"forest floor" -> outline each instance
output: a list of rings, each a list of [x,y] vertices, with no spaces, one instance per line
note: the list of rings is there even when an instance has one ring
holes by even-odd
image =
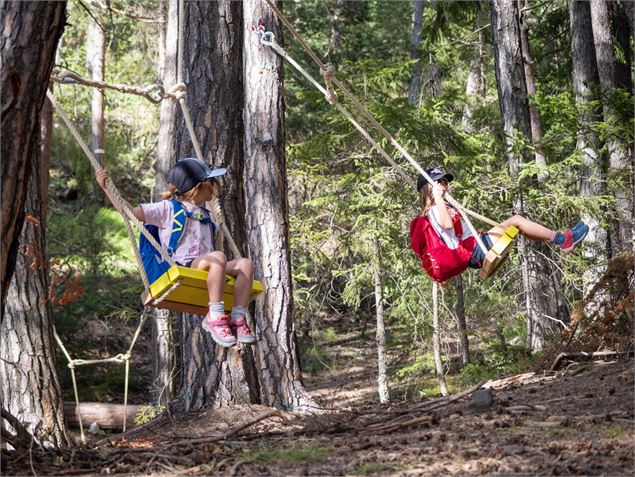
[[[281,412],[262,406],[235,406],[186,415],[164,416],[124,435],[113,434],[83,450],[45,455],[23,453],[3,460],[2,475],[349,475],[631,475],[635,474],[634,365],[633,358],[583,362],[563,361],[557,371],[531,372],[481,384],[479,393],[427,398],[397,398],[389,404],[379,404],[376,395],[376,354],[372,339],[360,339],[358,331],[341,330],[337,341],[313,343],[322,350],[320,358],[331,365],[305,373],[305,384],[312,397],[325,409],[321,414],[301,415]]]

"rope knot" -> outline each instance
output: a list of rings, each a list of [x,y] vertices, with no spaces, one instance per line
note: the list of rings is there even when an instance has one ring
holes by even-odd
[[[177,101],[185,97],[186,95],[186,85],[183,83],[176,83],[170,88],[168,90],[165,94],[165,96]]]
[[[117,363],[122,363],[127,359],[125,354],[120,353],[113,357],[113,361]]]
[[[324,79],[327,92],[325,96],[326,99],[330,104],[335,105],[338,101],[338,97],[333,87],[333,77],[334,79],[336,68],[331,64],[327,64],[319,70]]]

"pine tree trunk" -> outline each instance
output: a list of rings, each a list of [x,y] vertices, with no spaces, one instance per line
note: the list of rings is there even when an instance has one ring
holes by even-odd
[[[242,88],[242,22],[240,2],[224,0],[216,2],[185,2],[185,50],[183,60],[185,71],[183,79],[187,86],[187,102],[197,136],[205,161],[215,166],[228,167],[222,191],[222,202],[227,218],[227,223],[237,244],[244,244],[244,200],[242,196],[242,96],[239,92]],[[201,316],[183,315],[181,337],[181,384],[175,408],[188,411],[197,410],[208,406],[242,402],[251,403],[258,402],[258,390],[253,356],[249,347],[240,346],[230,349],[216,346],[208,334],[201,329]],[[176,114],[176,128],[172,137],[172,159],[196,156],[180,110]],[[172,61],[172,33],[168,30],[168,62]],[[169,69],[166,64],[166,76]]]
[[[473,52],[473,57],[467,79],[465,92],[466,98],[461,124],[461,128],[467,132],[475,132],[471,120],[476,106],[479,100],[485,97],[485,81],[483,69],[484,61],[484,35],[482,29],[485,18],[485,12],[482,8],[477,14],[476,27],[479,32],[479,41]]]
[[[90,18],[88,21],[88,28],[86,42],[86,63],[87,69],[94,81],[104,81],[105,36],[102,26],[94,19]],[[99,163],[103,163],[104,153],[104,92],[94,87],[92,90],[91,115],[92,150]]]
[[[378,358],[378,392],[381,404],[389,401],[389,394],[387,372],[387,367],[385,335],[383,299],[382,281],[380,263],[381,252],[379,240],[376,237],[374,242],[376,263],[375,266],[375,295],[376,317],[376,338]]]
[[[66,2],[27,2],[3,1],[0,5],[0,86],[0,108],[1,127],[0,156],[2,160],[1,193],[1,227],[2,241],[0,249],[1,292],[0,316],[4,315],[5,300],[14,270],[25,215],[24,208],[27,186],[34,156],[38,153],[40,131],[39,112],[43,105],[50,74],[53,67],[57,43],[64,29]]]
[[[613,257],[624,250],[633,250],[633,224],[632,207],[633,193],[630,186],[633,176],[631,150],[628,143],[616,136],[607,139],[607,144],[609,163],[609,173],[608,182],[613,185],[613,194],[616,202],[615,207],[615,215],[617,220],[612,224],[611,243]],[[603,113],[605,122],[619,122],[624,120],[611,104],[610,98],[616,85],[616,62],[607,3],[606,0],[591,0],[590,4],[593,34],[599,78],[603,93],[608,96],[603,101]]]
[[[620,51],[620,53],[616,58],[616,86],[624,89],[633,94],[633,86],[631,74],[633,51],[631,47],[631,43],[633,36],[633,19],[631,15],[635,7],[632,1],[615,1],[610,3],[611,23],[613,27],[613,34]]]
[[[52,129],[52,112],[50,104],[47,100],[40,115],[42,120],[42,151],[35,150],[32,159],[32,169],[25,206],[26,214],[34,219],[24,222],[16,264],[16,268],[7,297],[4,316],[0,328],[0,401],[3,407],[16,417],[43,445],[57,447],[69,444],[64,423],[63,401],[55,363],[55,345],[53,339],[48,275],[49,263],[46,248],[45,235],[48,204],[48,176]]]
[[[534,96],[536,92],[534,67],[529,42],[528,13],[519,13],[520,31],[524,71],[526,84],[527,94]],[[547,178],[547,174],[545,170],[547,164],[541,143],[543,135],[542,121],[538,110],[530,100],[529,105],[529,110],[532,139],[532,143],[535,149],[534,158],[537,167],[543,170],[538,172],[538,183],[542,182]],[[519,0],[518,5],[519,12],[522,12],[523,5],[527,5],[527,0]]]
[[[412,28],[411,41],[411,49],[410,58],[413,60],[417,60],[413,67],[412,76],[409,88],[408,97],[408,102],[412,105],[416,105],[421,87],[421,72],[422,68],[419,48],[421,40],[421,34],[423,13],[425,4],[425,0],[413,0]]]
[[[517,181],[521,165],[529,160],[527,151],[520,153],[514,149],[515,136],[519,134],[527,140],[531,142],[531,131],[518,16],[516,0],[492,0],[491,5],[491,24],[495,59],[497,86],[506,146],[506,155],[511,177]],[[567,320],[566,311],[560,304],[555,285],[558,280],[549,263],[539,257],[547,252],[544,245],[536,242],[530,242],[522,237],[518,241],[518,251],[521,258],[521,262],[527,324],[527,347],[532,350],[538,350],[542,348],[546,338],[560,328],[559,322]],[[524,208],[522,191],[519,191],[514,207],[517,214],[526,215],[530,212]]]
[[[447,388],[441,353],[440,327],[439,308],[439,301],[438,297],[439,291],[439,285],[434,281],[432,290],[433,296],[433,353],[435,365],[435,370],[439,386],[440,392],[443,396],[447,396],[449,394]]]
[[[331,19],[331,32],[327,54],[333,63],[337,64],[337,61],[334,61],[334,57],[338,56],[341,44],[341,23],[345,4],[345,0],[337,0],[336,3],[334,13]]]
[[[244,49],[244,126],[245,188],[247,199],[247,233],[256,276],[262,280],[265,291],[256,302],[255,316],[259,330],[258,350],[260,363],[262,403],[296,411],[317,406],[302,385],[293,319],[293,301],[288,230],[287,184],[284,133],[283,73],[282,60],[273,50],[260,44],[254,33],[245,34]],[[244,0],[243,5],[244,13],[244,31],[248,31],[253,19],[261,18],[268,19],[267,29],[273,31],[277,42],[282,43],[282,32],[269,7],[259,0]]]
[[[579,126],[576,147],[582,156],[584,164],[581,171],[580,186],[580,195],[584,198],[596,197],[604,193],[604,167],[599,138],[592,128],[593,124],[600,120],[601,112],[591,103],[598,99],[593,88],[599,81],[591,21],[590,4],[585,0],[570,0],[570,19],[572,42],[572,60],[573,88],[579,113]],[[584,211],[582,218],[589,227],[589,232],[585,240],[584,255],[594,265],[584,272],[583,279],[584,295],[590,290],[604,273],[609,252],[608,237],[600,222],[600,217]]]
[[[466,323],[465,314],[464,292],[463,285],[463,279],[461,274],[454,279],[457,298],[456,299],[456,305],[455,309],[460,343],[461,361],[463,366],[470,364],[469,343]]]

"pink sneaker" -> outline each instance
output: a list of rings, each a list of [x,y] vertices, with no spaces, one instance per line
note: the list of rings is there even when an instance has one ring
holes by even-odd
[[[244,316],[239,318],[231,320],[231,327],[236,337],[239,342],[248,344],[255,343],[256,339],[248,325]]]
[[[232,333],[230,326],[230,315],[224,315],[218,316],[215,320],[211,320],[209,311],[202,322],[202,328],[206,331],[211,334],[212,339],[218,344],[225,347],[233,347],[236,343],[236,339]]]

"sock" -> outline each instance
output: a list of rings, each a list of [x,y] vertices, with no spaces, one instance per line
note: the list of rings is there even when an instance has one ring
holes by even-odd
[[[558,232],[554,232],[551,238],[548,242],[553,244],[560,245],[564,244],[566,237],[564,233],[560,231],[556,231]]]
[[[225,314],[224,311],[224,303],[222,300],[221,302],[215,303],[209,303],[209,314],[211,319],[215,319]]]
[[[245,317],[246,311],[243,307],[239,306],[233,306],[232,310],[231,311],[231,319],[234,320],[239,319],[237,318]]]

